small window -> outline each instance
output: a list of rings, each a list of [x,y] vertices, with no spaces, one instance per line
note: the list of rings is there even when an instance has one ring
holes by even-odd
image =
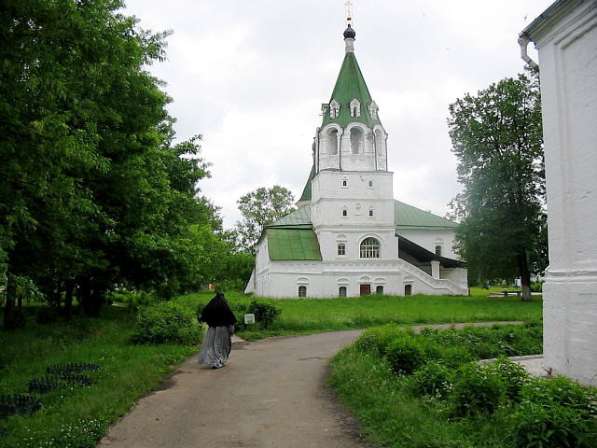
[[[376,287],[376,294],[379,295],[383,295],[384,291],[384,287],[381,285],[380,285]]]
[[[347,187],[347,180],[343,180],[342,182],[342,186],[345,187]]]
[[[374,211],[375,210],[371,209],[369,211],[369,216],[372,217],[374,216]]]
[[[405,284],[405,296],[409,296],[412,295],[412,286],[411,284],[407,284],[406,286]]]
[[[368,183],[369,187],[373,187],[373,181],[370,180]]]
[[[345,249],[345,244],[343,243],[339,243],[337,247],[337,251],[338,255],[342,256],[346,254]]]
[[[436,245],[435,248],[435,255],[440,256],[442,255],[442,246],[440,245]]]
[[[342,216],[346,217],[347,215],[347,211],[348,210],[344,209],[342,211]]]
[[[339,286],[339,297],[346,297],[347,295],[347,288],[345,286],[341,286],[340,288]]]
[[[307,295],[307,287],[303,285],[300,285],[298,289],[298,297],[306,297]]]

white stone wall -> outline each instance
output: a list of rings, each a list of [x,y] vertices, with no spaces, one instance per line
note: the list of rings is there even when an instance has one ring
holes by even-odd
[[[298,286],[307,286],[307,297],[318,298],[333,298],[339,296],[339,289],[342,285],[347,288],[347,297],[360,297],[360,284],[370,284],[371,292],[375,293],[377,286],[383,286],[384,294],[389,295],[404,295],[406,285],[412,285],[412,294],[461,295],[467,294],[466,275],[460,284],[456,280],[442,279],[435,279],[411,265],[401,260],[361,260],[357,261],[323,262],[277,262],[271,263],[259,274],[268,281],[257,282],[256,295],[270,297],[289,299],[298,298]]]
[[[431,252],[435,253],[435,246],[439,244],[442,246],[442,256],[453,259],[457,259],[461,258],[454,252],[455,235],[455,231],[450,229],[399,229],[397,233]]]
[[[531,37],[536,42],[539,52],[546,164],[547,196],[550,265],[547,271],[544,289],[544,358],[546,367],[589,384],[597,385],[597,0],[583,2],[571,1],[563,5],[555,15],[533,31]]]

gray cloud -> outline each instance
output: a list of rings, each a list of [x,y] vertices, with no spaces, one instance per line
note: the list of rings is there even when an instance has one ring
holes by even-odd
[[[155,75],[166,82],[166,91],[175,101],[168,107],[177,120],[175,127],[180,140],[199,133],[204,135],[203,154],[212,164],[212,178],[201,182],[202,191],[222,208],[226,225],[231,227],[239,217],[235,202],[241,195],[259,186],[281,184],[300,195],[311,164],[311,144],[315,129],[321,122],[319,104],[328,101],[343,57],[344,0],[201,0],[173,0],[166,2],[155,0],[128,0],[126,12],[139,17],[142,27],[157,31],[170,29],[175,32],[168,39],[168,60],[150,68]],[[522,71],[516,40],[519,31],[550,4],[550,0],[511,0],[500,2],[421,0],[414,2],[398,2],[390,0],[355,0],[354,25],[357,32],[356,53],[373,97],[380,107],[380,116],[389,134],[389,166],[395,173],[395,194],[398,199],[442,215],[447,212],[447,204],[459,190],[456,178],[456,161],[451,152],[446,122],[449,104],[466,92],[475,92],[500,79]]]

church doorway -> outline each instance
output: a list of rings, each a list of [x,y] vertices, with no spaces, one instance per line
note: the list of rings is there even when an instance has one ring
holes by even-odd
[[[360,296],[364,296],[372,294],[371,293],[371,285],[369,284],[360,284]]]

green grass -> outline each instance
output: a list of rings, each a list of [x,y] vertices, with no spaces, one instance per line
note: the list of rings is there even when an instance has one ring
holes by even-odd
[[[491,419],[473,419],[451,420],[447,419],[448,409],[440,403],[422,400],[412,395],[409,390],[408,378],[394,375],[386,360],[372,354],[362,353],[352,347],[346,349],[336,356],[332,363],[331,383],[341,399],[357,418],[367,439],[376,444],[389,447],[412,448],[443,448],[504,447],[503,432],[510,424],[507,411],[503,410],[493,415]]]
[[[482,296],[460,297],[436,296],[421,296],[408,297],[374,296],[355,298],[315,299],[297,299],[279,300],[256,298],[257,300],[273,304],[283,311],[269,331],[258,331],[242,332],[240,336],[251,339],[267,336],[300,334],[370,327],[390,323],[413,324],[517,320],[528,321],[540,321],[542,317],[542,300],[535,297],[530,302],[524,302],[515,297],[491,299]],[[214,294],[206,292],[181,296],[175,300],[191,308],[206,303]],[[248,304],[253,298],[237,293],[225,293],[231,304]]]
[[[1,362],[4,366],[0,371],[0,395],[26,392],[28,380],[43,375],[48,365],[69,362],[93,362],[101,365],[101,371],[91,375],[97,381],[89,387],[62,388],[40,397],[43,403],[43,409],[31,417],[17,416],[0,421],[0,428],[7,430],[7,435],[0,438],[0,447],[46,447],[69,448],[95,447],[95,441],[105,433],[108,424],[127,412],[136,400],[156,387],[177,364],[193,353],[194,347],[170,345],[148,346],[133,345],[129,342],[136,314],[123,309],[110,308],[98,319],[78,318],[69,325],[62,323],[39,325],[29,322],[26,328],[13,332],[0,332]]]
[[[96,440],[104,434],[109,424],[128,411],[138,399],[155,388],[175,366],[195,351],[195,347],[171,345],[135,345],[130,343],[136,315],[125,308],[114,306],[105,310],[100,319],[75,318],[69,325],[62,322],[40,326],[30,317],[26,328],[13,332],[0,332],[0,394],[26,393],[28,380],[43,375],[48,365],[67,362],[93,362],[101,364],[101,371],[92,375],[97,381],[93,386],[59,390],[41,396],[44,408],[32,417],[12,417],[0,421],[0,448],[56,447],[65,448],[94,447]],[[309,299],[278,300],[257,299],[280,307],[283,313],[270,330],[244,331],[241,336],[251,340],[268,336],[300,334],[359,328],[395,322],[405,324],[422,323],[509,320],[539,321],[541,317],[541,301],[522,302],[515,298],[496,299],[490,300],[483,297],[448,297],[416,296],[408,297],[372,297],[325,300]],[[193,311],[213,297],[213,292],[183,295],[173,300]],[[226,293],[231,304],[248,304],[255,298],[236,293]],[[36,307],[28,307],[32,314]]]
[[[532,379],[517,370],[478,365],[478,360],[498,356],[535,354],[542,352],[542,328],[538,323],[522,326],[505,326],[459,330],[429,331],[414,335],[397,326],[388,325],[368,330],[351,346],[338,353],[332,361],[330,382],[342,401],[357,418],[367,439],[377,445],[399,448],[464,448],[565,447],[594,447],[597,439],[593,429],[597,412],[592,404],[596,397],[594,389],[581,387],[570,380]],[[443,394],[425,395],[437,384],[444,384]],[[414,374],[399,370],[417,360]],[[445,376],[432,376],[442,368]],[[542,440],[542,443],[529,443],[529,440]]]

